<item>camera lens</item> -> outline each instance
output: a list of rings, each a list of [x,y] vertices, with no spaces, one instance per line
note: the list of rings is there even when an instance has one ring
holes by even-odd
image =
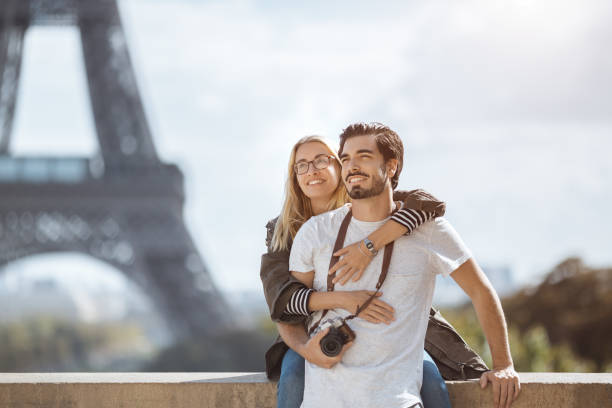
[[[333,334],[331,330],[327,335],[322,338],[320,342],[321,349],[324,354],[330,357],[333,357],[338,355],[342,349],[342,345],[344,344],[342,336],[338,333],[334,333]]]

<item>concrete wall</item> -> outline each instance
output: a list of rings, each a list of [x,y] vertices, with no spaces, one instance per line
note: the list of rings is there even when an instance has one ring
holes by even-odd
[[[267,381],[263,373],[64,373],[16,374],[0,374],[0,408],[30,407],[35,408],[103,408],[136,407],[159,408],[164,407],[181,408],[196,407],[201,408],[276,407],[276,385]],[[534,407],[553,408],[574,407],[612,407],[612,374],[536,373],[522,373],[522,393],[513,408]],[[447,382],[453,408],[492,407],[492,396],[491,385],[482,391],[476,381],[462,382]]]

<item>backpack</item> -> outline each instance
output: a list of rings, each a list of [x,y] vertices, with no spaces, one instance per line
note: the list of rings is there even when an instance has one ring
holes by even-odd
[[[489,370],[482,358],[474,351],[467,344],[450,323],[443,318],[439,311],[431,307],[428,325],[425,340],[425,348],[436,364],[442,376],[446,380],[463,380],[479,378],[485,372]]]

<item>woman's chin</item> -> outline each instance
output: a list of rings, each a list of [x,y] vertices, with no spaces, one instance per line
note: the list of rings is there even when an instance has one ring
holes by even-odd
[[[326,191],[314,188],[309,188],[308,191],[304,192],[306,196],[312,200],[329,201],[331,200],[333,195],[333,191]]]

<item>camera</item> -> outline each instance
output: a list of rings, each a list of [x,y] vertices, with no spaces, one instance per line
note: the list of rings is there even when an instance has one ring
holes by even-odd
[[[320,325],[318,330],[324,330],[328,327],[330,327],[329,332],[321,339],[320,344],[321,349],[324,354],[330,357],[336,356],[341,352],[343,345],[355,339],[355,333],[342,318],[337,318],[335,319],[327,320]]]

